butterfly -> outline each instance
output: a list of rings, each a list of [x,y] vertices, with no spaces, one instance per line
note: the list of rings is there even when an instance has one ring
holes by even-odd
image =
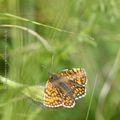
[[[86,88],[85,86],[87,82],[87,78],[85,70],[82,68],[75,68],[68,70],[67,68],[66,70],[56,73],[49,73],[49,77],[45,87],[44,92],[43,104],[44,106],[54,108],[62,106],[67,108],[71,108],[74,107],[75,103],[75,100],[79,98],[84,97],[86,94]]]

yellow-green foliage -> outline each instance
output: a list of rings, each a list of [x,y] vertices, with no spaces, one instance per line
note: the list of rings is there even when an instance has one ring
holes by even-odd
[[[120,106],[120,6],[120,0],[0,0],[0,75],[7,78],[12,81],[26,86],[24,89],[17,89],[9,88],[9,85],[3,84],[0,80],[0,120],[120,120]],[[87,90],[87,95],[83,98],[77,100],[75,108],[69,109],[62,108],[54,109],[43,108],[39,102],[33,102],[29,97],[35,95],[34,98],[42,99],[40,98],[36,90],[28,86],[44,86],[48,78],[48,72],[57,72],[67,68],[72,68],[75,67],[81,67],[85,68],[88,77]],[[43,88],[40,88],[40,95],[43,94]],[[37,94],[33,94],[35,90]]]

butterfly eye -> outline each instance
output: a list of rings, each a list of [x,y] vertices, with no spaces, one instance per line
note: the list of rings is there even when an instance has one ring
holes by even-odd
[[[52,76],[49,78],[54,79],[54,77]]]
[[[56,75],[52,75],[50,78],[53,80],[59,80],[58,76]]]

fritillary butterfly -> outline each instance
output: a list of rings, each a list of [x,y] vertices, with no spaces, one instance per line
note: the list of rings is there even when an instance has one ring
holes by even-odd
[[[46,84],[46,86],[44,92],[44,97],[43,104],[47,107],[53,107],[51,108],[57,107],[64,106],[62,107],[70,108],[74,107],[75,103],[75,100],[84,96],[85,96],[86,92],[86,87],[85,87],[87,80],[86,73],[84,69],[80,68],[75,68],[68,70],[67,68],[66,70],[56,73],[49,73],[49,78]]]

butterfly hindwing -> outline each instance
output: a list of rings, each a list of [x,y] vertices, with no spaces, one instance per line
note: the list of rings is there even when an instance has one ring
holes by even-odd
[[[70,108],[74,107],[75,103],[74,98],[68,94],[63,94],[63,106],[69,108]]]
[[[70,87],[72,89],[74,98],[77,99],[85,96],[86,94],[86,89],[84,85],[80,85],[73,82],[74,81],[69,81],[68,84]]]

